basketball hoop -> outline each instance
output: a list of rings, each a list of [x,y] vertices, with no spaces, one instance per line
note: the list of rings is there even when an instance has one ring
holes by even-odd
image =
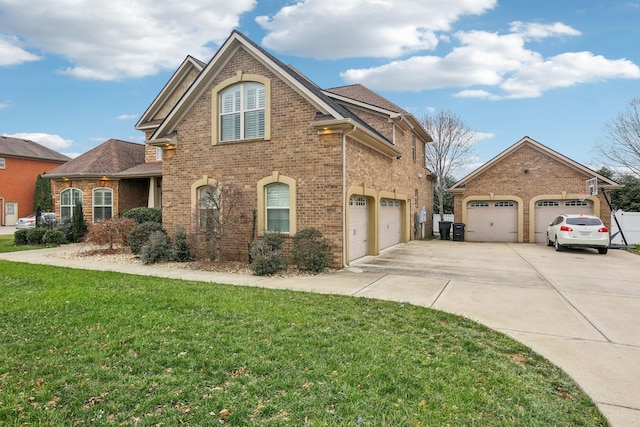
[[[597,177],[596,177],[586,180],[586,186],[585,190],[587,195],[591,195],[595,196],[598,195],[598,182]]]

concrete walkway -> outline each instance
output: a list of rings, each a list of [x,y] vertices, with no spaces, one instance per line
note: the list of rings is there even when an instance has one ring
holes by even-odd
[[[217,273],[152,266],[130,265],[61,258],[59,253],[79,250],[74,245],[58,248],[0,254],[0,259],[75,268],[115,271],[126,273],[270,288],[359,296],[412,303],[465,316],[500,331],[529,346],[566,371],[597,404],[614,427],[640,426],[640,329],[638,316],[640,312],[640,257],[623,251],[613,250],[606,256],[590,250],[568,250],[561,253],[542,245],[524,244],[486,244],[435,240],[427,242],[410,242],[385,251],[379,257],[367,257],[353,263],[349,269],[310,277],[279,278]]]

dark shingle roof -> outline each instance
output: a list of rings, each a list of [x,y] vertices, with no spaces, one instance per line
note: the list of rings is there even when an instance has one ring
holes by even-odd
[[[110,139],[63,165],[60,166],[49,172],[46,176],[50,178],[55,178],[67,176],[110,176],[144,163],[145,159],[145,146],[141,144],[114,139]]]
[[[406,114],[406,111],[395,104],[364,86],[359,84],[330,88],[325,90],[328,92],[373,106],[385,109],[393,112]]]
[[[29,140],[2,135],[0,138],[0,156],[27,158],[59,162],[66,162],[70,160],[70,157],[43,146],[33,141]]]

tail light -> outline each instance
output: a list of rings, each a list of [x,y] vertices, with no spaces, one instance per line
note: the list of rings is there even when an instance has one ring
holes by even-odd
[[[562,225],[560,228],[560,231],[569,232],[573,231],[574,230],[570,227],[566,225]]]
[[[598,232],[607,233],[609,232],[607,231],[609,231],[607,227],[602,227],[598,229]]]

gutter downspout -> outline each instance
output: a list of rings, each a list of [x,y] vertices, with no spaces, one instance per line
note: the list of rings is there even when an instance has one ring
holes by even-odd
[[[347,260],[347,253],[346,249],[348,229],[348,224],[346,224],[346,211],[348,208],[348,202],[346,199],[347,195],[346,182],[346,162],[347,158],[346,151],[346,144],[347,136],[357,130],[357,126],[353,125],[352,129],[342,135],[342,176],[343,198],[343,207],[342,214],[343,234],[342,238],[343,256],[343,267],[345,268],[349,266]]]
[[[5,199],[2,197],[0,197],[1,203],[1,209],[2,215],[0,218],[0,225],[4,226],[6,225],[5,222],[6,222],[5,217]]]

